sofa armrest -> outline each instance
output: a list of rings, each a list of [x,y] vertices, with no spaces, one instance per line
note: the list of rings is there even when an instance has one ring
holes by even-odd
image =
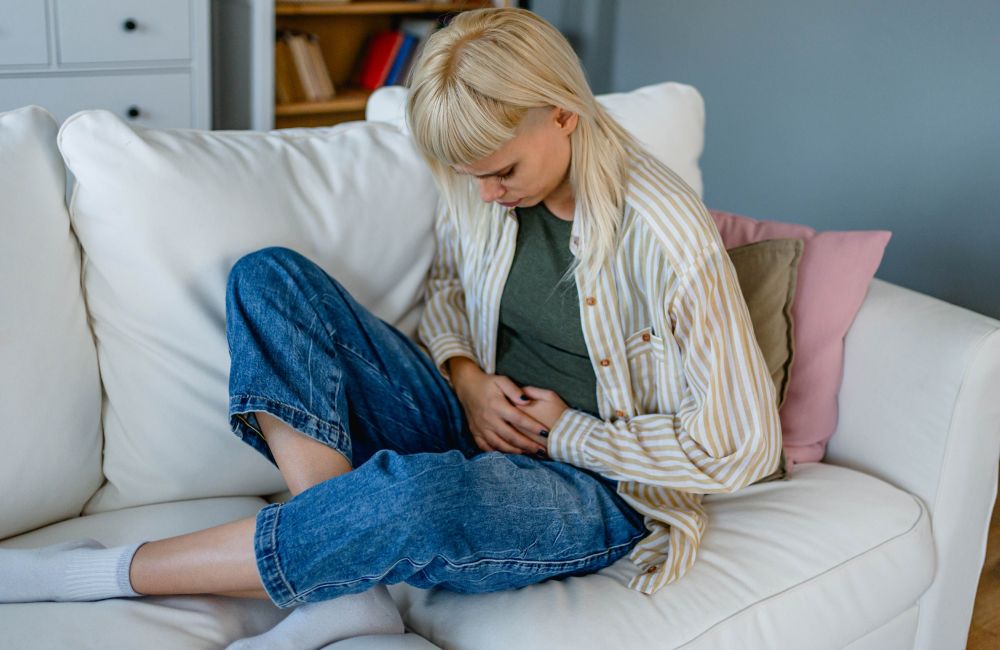
[[[829,442],[825,462],[857,469],[879,477],[921,498],[931,512],[938,565],[934,582],[922,598],[916,648],[963,648],[983,561],[990,518],[997,491],[998,461],[1000,457],[1000,321],[876,278],[845,340],[844,374],[839,397],[838,428]]]

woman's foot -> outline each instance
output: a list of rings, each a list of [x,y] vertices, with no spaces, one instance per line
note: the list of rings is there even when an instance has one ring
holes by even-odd
[[[134,597],[142,595],[133,590],[129,581],[129,569],[133,555],[142,543],[107,548],[96,540],[84,538],[34,549],[0,549],[0,603],[47,601],[89,601],[120,597]]]
[[[257,636],[239,640],[227,646],[226,650],[314,650],[334,642],[357,636],[379,634],[403,634],[405,630],[402,619],[385,585],[378,584],[363,592],[341,596],[330,600],[307,603],[299,606],[281,622],[268,632]]]

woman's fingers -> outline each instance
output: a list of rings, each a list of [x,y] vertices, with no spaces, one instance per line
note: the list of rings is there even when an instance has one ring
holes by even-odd
[[[495,383],[500,389],[506,398],[513,404],[526,404],[530,402],[530,399],[522,399],[522,397],[527,397],[520,387],[512,381],[509,377],[502,375],[494,375]]]
[[[546,452],[546,445],[537,442],[530,437],[522,433],[505,421],[501,420],[500,422],[494,425],[494,432],[499,436],[507,443],[516,446],[520,453],[526,453],[534,455],[540,450]]]
[[[493,450],[500,451],[505,453],[518,454],[522,453],[522,450],[510,444],[494,431],[486,431],[484,437]]]
[[[547,446],[546,441],[540,434],[546,427],[530,416],[517,408],[509,407],[502,411],[502,415],[505,421],[517,428],[518,431],[530,438],[535,443],[544,447]]]

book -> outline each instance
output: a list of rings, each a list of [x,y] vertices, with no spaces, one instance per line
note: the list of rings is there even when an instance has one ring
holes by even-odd
[[[287,96],[297,97],[294,101],[326,101],[335,97],[335,89],[330,78],[320,46],[318,36],[314,34],[289,31],[279,32],[279,40],[285,46],[276,51],[275,69],[276,81],[276,94],[280,92]],[[294,91],[294,81],[289,89],[287,84],[279,79],[279,75],[296,79],[301,89],[301,93]],[[279,68],[278,53],[286,50],[289,54],[279,63],[285,67]],[[285,60],[291,61],[290,66]]]
[[[303,34],[287,32],[283,38],[288,46],[295,69],[304,91],[306,101],[313,101],[317,93],[317,81],[312,70],[312,66],[310,62],[307,43]]]
[[[318,35],[311,33],[306,35],[311,70],[317,83],[317,94],[313,97],[314,101],[326,101],[335,97],[335,89],[328,71],[319,42]]]
[[[305,91],[298,76],[287,41],[279,34],[275,41],[275,99],[278,104],[285,104],[305,101],[306,97]]]
[[[401,76],[401,73],[411,54],[418,38],[412,34],[404,32],[404,39],[394,60],[391,68],[384,85],[396,85]]]
[[[397,79],[396,83],[408,86],[413,67],[421,55],[427,40],[432,33],[443,26],[439,19],[403,18],[400,23],[400,29],[414,36],[418,39],[414,45],[412,50]]]
[[[397,30],[391,30],[375,33],[370,40],[361,63],[359,79],[358,83],[361,87],[371,90],[375,90],[383,85],[390,71],[393,62],[405,38],[404,32]]]

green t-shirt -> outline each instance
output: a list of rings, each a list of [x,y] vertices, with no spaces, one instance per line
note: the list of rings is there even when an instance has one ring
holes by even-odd
[[[498,333],[496,374],[509,376],[519,386],[530,385],[553,390],[571,407],[599,416],[596,394],[596,379],[581,327],[578,292],[572,275],[566,282],[558,282],[574,259],[568,247],[573,222],[559,219],[540,201],[536,206],[517,208],[518,228],[515,253],[501,299]]]

